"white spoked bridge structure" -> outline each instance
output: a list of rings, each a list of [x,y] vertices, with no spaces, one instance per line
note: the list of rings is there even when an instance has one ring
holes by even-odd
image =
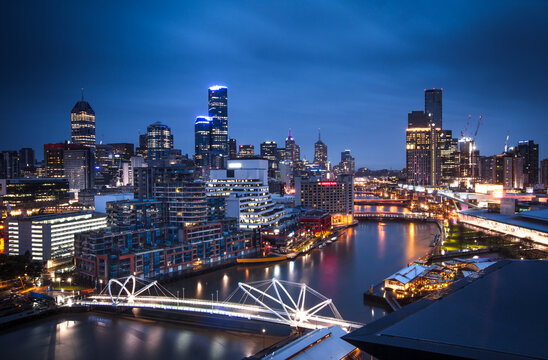
[[[237,289],[224,301],[212,301],[200,299],[182,299],[175,296],[156,281],[146,281],[132,276],[124,278],[110,280],[107,287],[99,294],[90,296],[77,302],[79,305],[97,307],[136,308],[208,314],[287,325],[294,328],[307,329],[316,329],[338,325],[347,331],[359,328],[364,324],[344,320],[334,305],[332,301],[305,284],[274,279],[247,283],[239,283]]]

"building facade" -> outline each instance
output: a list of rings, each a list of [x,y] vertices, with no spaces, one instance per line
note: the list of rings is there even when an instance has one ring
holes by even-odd
[[[211,154],[211,168],[216,169],[221,169],[225,168],[228,155],[228,107],[227,86],[213,86],[208,89],[208,115],[212,118],[210,150]]]
[[[71,111],[71,143],[85,146],[94,149],[96,144],[95,113],[89,103],[85,101],[82,92],[82,99],[75,104]]]
[[[159,160],[165,158],[169,156],[173,147],[173,136],[170,127],[159,122],[155,122],[147,127],[147,160]]]
[[[213,119],[212,117],[204,116],[198,116],[195,121],[195,162],[198,169],[203,175],[207,175],[211,162],[211,139]]]
[[[442,122],[442,97],[443,89],[425,89],[425,112],[429,120],[429,125],[432,125],[437,128],[443,129]]]
[[[50,260],[55,264],[64,263],[70,261],[74,258],[74,234],[105,228],[107,227],[107,215],[89,212],[74,212],[70,213],[64,213],[15,218],[6,218],[5,225],[8,243],[8,255],[24,255],[28,250],[33,260],[44,261]]]
[[[315,164],[321,169],[327,169],[327,159],[328,155],[327,150],[327,145],[322,142],[320,133],[318,133],[318,141],[315,143],[314,148],[314,164]]]

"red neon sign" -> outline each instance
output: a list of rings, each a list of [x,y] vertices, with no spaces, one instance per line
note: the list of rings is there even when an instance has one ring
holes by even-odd
[[[337,182],[321,182],[320,184],[323,186],[330,186],[337,185]]]

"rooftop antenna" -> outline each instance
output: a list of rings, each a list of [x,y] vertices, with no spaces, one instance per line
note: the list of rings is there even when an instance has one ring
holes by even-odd
[[[81,88],[82,100],[83,102],[84,100],[84,88]]]
[[[321,131],[319,130],[321,130],[319,127],[318,132],[318,141],[321,141]]]

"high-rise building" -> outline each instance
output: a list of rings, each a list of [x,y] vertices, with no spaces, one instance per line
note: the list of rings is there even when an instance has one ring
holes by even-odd
[[[406,159],[407,181],[412,184],[417,185],[437,185],[440,179],[441,172],[440,165],[440,148],[439,144],[441,129],[432,125],[424,127],[424,124],[429,122],[425,112],[414,111],[408,115],[408,125],[412,125],[406,131]]]
[[[248,145],[250,144],[246,145],[240,145],[239,148],[238,158],[252,157],[255,155],[254,150],[254,145]]]
[[[480,151],[476,150],[475,143],[473,139],[469,137],[464,137],[459,140],[459,162],[460,172],[459,176],[462,178],[469,178],[471,179],[479,177],[479,152]]]
[[[511,188],[520,189],[524,187],[524,176],[523,167],[524,161],[523,157],[508,153],[499,154],[494,156],[493,165],[493,183],[497,184],[501,184],[506,188]]]
[[[147,158],[147,135],[145,134],[139,134],[139,145],[136,149],[136,155],[141,157],[145,159]]]
[[[44,144],[44,156],[45,172],[45,176],[49,178],[60,178],[65,177],[64,156],[64,152],[68,150],[82,150],[86,148],[86,146],[81,144],[70,144],[65,142],[65,143],[48,144]]]
[[[252,230],[272,226],[283,227],[284,220],[289,217],[289,213],[280,205],[274,203],[268,189],[268,161],[263,159],[228,160],[228,170],[212,170],[210,179],[207,185],[207,197],[225,197],[225,211],[227,217],[234,217],[239,219],[240,230]]]
[[[83,91],[82,92],[82,99],[76,103],[71,111],[71,143],[83,145],[94,149],[96,144],[95,123],[95,113],[89,103],[84,100]]]
[[[517,148],[515,150],[523,159],[524,166],[523,170],[525,178],[524,180],[526,186],[532,186],[536,185],[539,181],[538,177],[539,167],[539,147],[537,143],[536,145],[532,139],[527,141],[519,141]]]
[[[194,178],[194,169],[187,164],[183,163],[166,166],[155,166],[139,167],[133,168],[134,184],[134,190],[135,198],[140,199],[150,199],[154,198],[154,184],[161,183],[169,183],[195,179]]]
[[[111,143],[107,145],[111,146],[113,156],[121,159],[121,161],[129,162],[132,156],[134,156],[134,144],[132,143]]]
[[[340,173],[345,174],[354,174],[355,172],[355,159],[351,154],[350,150],[346,149],[345,151],[341,152],[341,160],[339,164],[339,169]]]
[[[30,169],[35,167],[35,153],[33,149],[31,148],[21,148],[19,152],[19,165],[20,169]]]
[[[455,180],[459,175],[459,164],[458,141],[457,139],[452,137],[452,130],[442,130],[440,133],[440,140],[439,144],[440,150],[440,161],[441,181],[447,184]]]
[[[0,154],[0,179],[11,179],[20,177],[20,166],[19,155],[17,151],[2,151]]]
[[[63,151],[63,161],[64,175],[69,181],[69,185],[70,191],[77,192],[84,189],[91,189],[94,185],[94,165],[93,154],[91,148],[82,146],[80,149],[67,149]]]
[[[435,128],[443,129],[442,122],[442,95],[443,89],[425,89],[425,112],[428,117],[430,123],[433,124]]]
[[[229,159],[236,159],[237,157],[237,140],[232,138],[228,140],[228,155]]]
[[[170,155],[171,151],[173,148],[173,136],[171,133],[171,129],[166,125],[162,124],[159,122],[155,122],[147,127],[147,160],[159,160]]]
[[[210,146],[213,119],[212,117],[204,116],[198,116],[195,121],[195,161],[197,168],[202,172],[202,176],[209,169],[211,162],[211,144]]]
[[[289,129],[288,137],[286,139],[285,143],[284,160],[288,160],[294,162],[299,161],[300,159],[300,146],[296,144],[294,139],[292,136],[291,129]]]
[[[213,86],[208,89],[208,115],[213,118],[211,128],[210,153],[211,151],[211,168],[216,169],[221,169],[225,168],[225,164],[228,157],[228,122],[227,99],[227,86]]]
[[[168,203],[168,214],[169,224],[175,226],[190,227],[198,225],[202,225],[207,222],[208,212],[206,197],[205,183],[201,181],[198,180],[194,181],[177,181],[154,184],[153,190],[155,199],[160,199]]]
[[[317,210],[322,210],[327,212],[332,215],[338,215],[331,218],[335,225],[347,225],[353,223],[354,207],[354,186],[353,175],[342,175],[335,181],[323,181],[318,177],[305,177],[297,176],[295,179],[295,205]]]
[[[314,148],[314,162],[318,167],[322,169],[326,169],[327,167],[327,145],[322,142],[321,139],[321,135],[319,131],[318,133],[318,141],[315,143]]]
[[[263,158],[268,160],[268,177],[279,179],[279,162],[282,158],[279,157],[279,153],[277,143],[273,141],[266,141],[260,144],[260,156]]]
[[[541,160],[540,165],[540,171],[541,175],[540,182],[542,184],[546,187],[548,187],[548,158]]]
[[[494,161],[494,157],[490,156],[480,156],[479,159],[479,175],[481,180],[486,183],[493,183],[493,175]]]

